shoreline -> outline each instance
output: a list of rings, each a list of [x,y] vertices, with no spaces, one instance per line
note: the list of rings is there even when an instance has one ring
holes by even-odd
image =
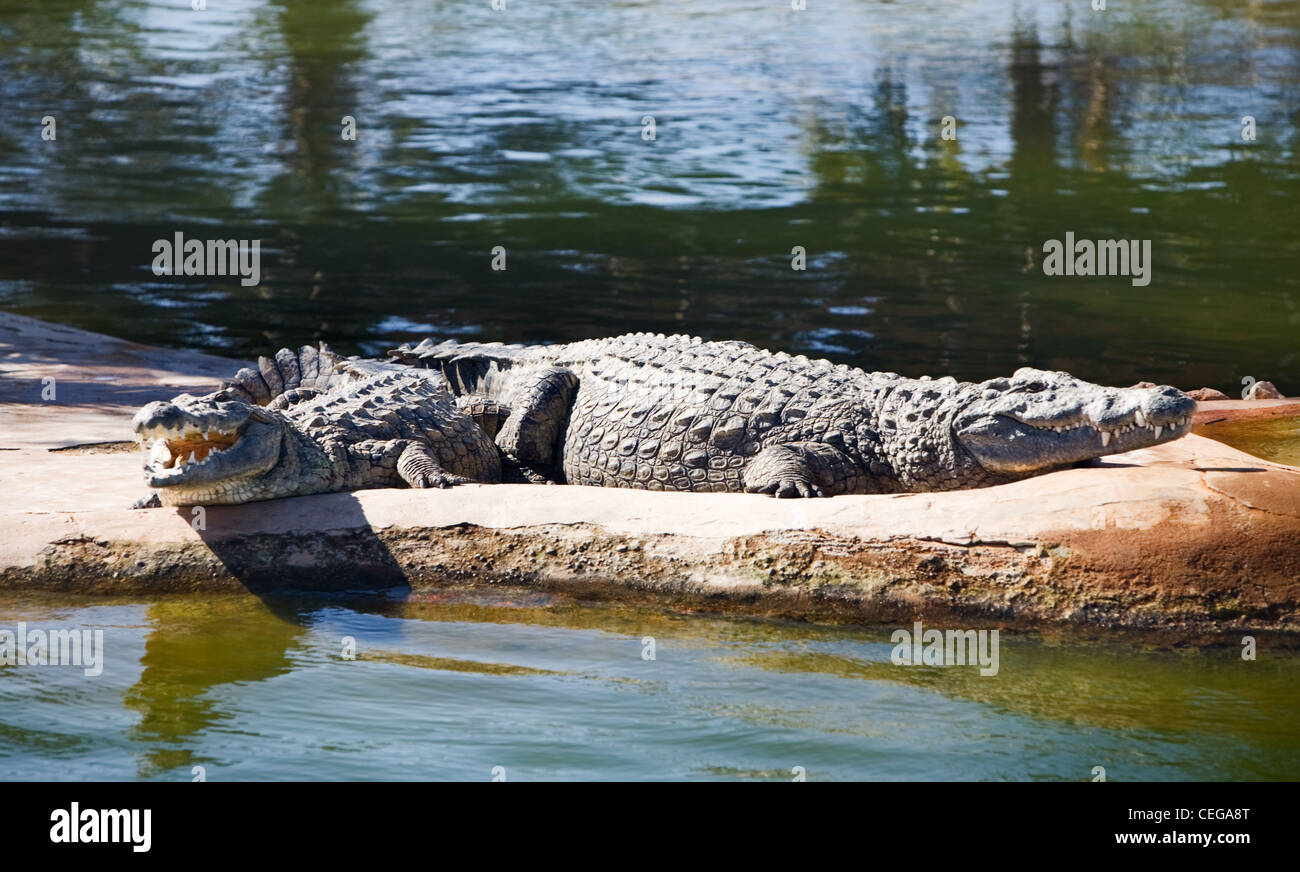
[[[1300,629],[1300,470],[1249,455],[1198,435],[1012,484],[970,491],[779,501],[757,495],[660,493],[572,486],[462,485],[448,491],[368,490],[205,509],[206,530],[194,530],[190,508],[126,509],[146,492],[128,424],[138,406],[185,391],[207,391],[242,364],[207,355],[155,348],[1,312],[0,469],[8,486],[0,496],[0,590],[95,594],[410,588],[414,591],[498,584],[769,617],[871,624],[951,621],[1014,628],[1134,629],[1208,640],[1248,631],[1293,637]],[[1229,417],[1300,414],[1300,399],[1200,403],[1196,425]],[[42,379],[54,377],[57,399],[41,401]]]

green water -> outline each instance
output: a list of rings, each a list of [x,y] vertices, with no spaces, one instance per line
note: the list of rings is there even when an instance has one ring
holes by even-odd
[[[479,594],[259,600],[250,596],[124,600],[0,598],[0,628],[103,629],[106,657],[99,677],[72,666],[0,666],[0,779],[191,779],[200,765],[208,779],[491,779],[494,767],[504,767],[507,779],[788,779],[802,766],[808,779],[980,779],[1091,780],[1093,766],[1105,766],[1107,780],[1300,779],[1300,656],[1261,649],[1259,660],[1242,661],[1238,646],[1173,652],[1135,642],[1078,644],[1002,635],[998,674],[981,678],[976,668],[894,666],[888,629],[827,628],[594,604],[515,590]],[[343,638],[356,640],[356,660],[343,659]],[[647,636],[655,642],[654,660],[643,659]]]
[[[633,330],[688,331],[910,374],[987,378],[1030,363],[1117,385],[1146,380],[1232,390],[1246,375],[1300,389],[1299,160],[1300,0],[1124,0],[1095,13],[1084,0],[939,0],[818,2],[797,13],[783,0],[513,2],[497,13],[486,0],[221,0],[196,13],[182,0],[0,0],[0,307],[148,341],[247,356],[318,338],[368,354],[424,334],[507,340],[563,340]],[[180,231],[192,237],[262,239],[264,283],[153,277],[151,242]],[[1088,239],[1152,239],[1153,282],[1134,288],[1127,279],[1045,277],[1038,265],[1043,242],[1071,232]],[[58,140],[41,140],[40,118],[55,115]],[[939,138],[943,116],[959,120],[957,141]],[[357,141],[340,139],[342,116],[357,118]],[[794,245],[807,249],[808,270],[789,269]],[[508,270],[490,269],[491,249],[506,248]],[[1257,139],[1242,141],[1242,116],[1256,118]],[[642,139],[644,116],[656,117],[656,139]]]
[[[1300,417],[1291,416],[1276,418],[1249,418],[1236,421],[1207,425],[1200,431],[1202,435],[1223,442],[1248,453],[1279,463],[1300,466]]]

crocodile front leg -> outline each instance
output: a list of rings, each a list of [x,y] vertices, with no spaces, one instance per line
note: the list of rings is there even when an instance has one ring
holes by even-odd
[[[838,449],[823,443],[801,442],[771,446],[760,451],[745,468],[743,478],[745,492],[761,493],[782,498],[825,496],[867,492],[868,477],[858,464]]]
[[[563,430],[578,383],[577,375],[570,369],[550,366],[539,366],[520,371],[512,370],[511,375],[516,381],[516,387],[510,396],[509,414],[496,437],[496,442],[513,473],[525,481],[536,483],[561,482],[562,478],[557,461],[563,437]]]
[[[422,488],[437,487],[446,488],[471,481],[471,479],[451,473],[442,468],[424,444],[410,443],[399,456],[396,465],[399,476],[412,488]]]

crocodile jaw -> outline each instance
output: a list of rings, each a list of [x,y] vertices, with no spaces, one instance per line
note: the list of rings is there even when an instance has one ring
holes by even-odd
[[[283,423],[267,411],[238,402],[226,402],[200,407],[206,398],[196,399],[184,395],[169,403],[150,403],[138,412],[132,426],[145,452],[144,473],[147,484],[158,491],[160,501],[166,505],[220,504],[245,501],[250,493],[258,491],[282,457]]]
[[[997,379],[975,387],[982,393],[953,423],[958,441],[986,470],[1003,475],[1021,477],[1109,455],[1148,447],[1181,437],[1191,431],[1195,401],[1173,388],[1110,388],[1081,381],[1066,374],[1022,368],[1010,379]]]
[[[1004,416],[998,416],[986,424],[965,430],[959,434],[962,443],[983,467],[992,472],[1015,475],[1029,474],[1109,455],[1148,447],[1181,437],[1192,430],[1192,418],[1190,414],[1182,418],[1143,425],[1135,423],[1107,428],[1088,423],[1081,423],[1070,426],[1039,427]]]

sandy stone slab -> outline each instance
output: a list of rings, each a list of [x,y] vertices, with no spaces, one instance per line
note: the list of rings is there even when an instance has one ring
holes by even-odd
[[[202,393],[210,391],[245,364],[196,352],[171,350],[136,344],[103,335],[7,313],[0,313],[0,418],[0,448],[57,447],[130,438],[129,422],[136,409],[150,401],[169,398],[183,392]],[[54,400],[47,400],[48,379],[53,379]]]

